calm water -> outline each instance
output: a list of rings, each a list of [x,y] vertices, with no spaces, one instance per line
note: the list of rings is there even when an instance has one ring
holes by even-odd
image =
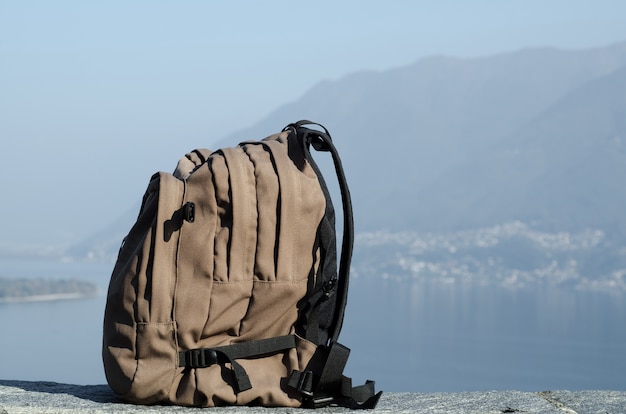
[[[389,391],[414,391],[419,392],[512,389],[532,391],[551,389],[626,389],[626,302],[623,294],[596,293],[553,290],[530,290],[516,291],[484,287],[427,286],[409,282],[355,279],[351,283],[349,304],[341,340],[353,350],[346,371],[357,383],[369,378],[376,380],[378,388]],[[105,382],[100,357],[101,328],[105,297],[101,295],[90,299],[54,302],[0,304],[0,353],[4,356],[0,365],[0,379],[44,380],[80,384],[99,384]],[[0,261],[0,274],[24,277],[78,277],[96,282],[104,291],[108,282],[111,265]]]

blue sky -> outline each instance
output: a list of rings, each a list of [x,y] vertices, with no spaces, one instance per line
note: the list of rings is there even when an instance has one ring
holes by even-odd
[[[133,205],[143,192],[149,176],[156,170],[171,170],[179,156],[196,146],[208,146],[228,133],[253,124],[279,106],[299,98],[316,83],[361,70],[383,70],[412,63],[424,55],[441,54],[463,57],[491,55],[539,45],[578,49],[626,41],[626,1],[511,0],[507,1],[319,1],[313,2],[265,1],[12,1],[0,0],[0,162],[5,172],[0,178],[3,194],[0,209],[0,245],[68,243],[102,227]]]

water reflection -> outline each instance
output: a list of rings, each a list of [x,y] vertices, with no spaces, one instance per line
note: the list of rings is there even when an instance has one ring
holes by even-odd
[[[513,290],[486,286],[474,287],[450,285],[434,285],[406,282],[357,279],[351,285],[349,307],[342,339],[353,350],[348,370],[356,378],[373,377],[382,387],[396,391],[448,391],[510,389],[533,391],[547,389],[622,389],[626,361],[622,355],[626,345],[626,309],[623,296],[602,292],[582,292],[570,290],[532,288]]]

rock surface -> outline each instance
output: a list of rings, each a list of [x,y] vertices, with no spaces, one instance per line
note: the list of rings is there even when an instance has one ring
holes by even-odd
[[[506,413],[626,413],[626,391],[556,391],[534,392],[506,391],[439,393],[385,393],[375,411],[379,413]],[[0,380],[0,414],[33,413],[190,413],[209,412],[205,409],[168,406],[138,406],[124,403],[118,400],[106,385],[87,386],[44,382],[33,382]],[[211,414],[228,413],[309,413],[313,410],[285,408],[225,407],[210,410]],[[335,407],[329,407],[316,411],[330,413],[348,412],[351,410]]]

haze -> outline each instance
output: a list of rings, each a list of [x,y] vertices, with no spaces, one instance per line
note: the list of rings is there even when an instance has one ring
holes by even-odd
[[[491,55],[539,45],[578,50],[626,41],[626,3],[619,1],[532,1],[427,2],[423,1],[370,2],[359,1],[299,3],[283,1],[267,2],[123,2],[37,1],[0,2],[0,159],[3,171],[0,182],[3,191],[0,206],[0,248],[14,250],[69,245],[105,227],[138,203],[151,174],[158,170],[171,171],[180,156],[194,147],[207,147],[231,133],[249,127],[280,106],[299,98],[321,81],[338,79],[360,70],[384,70],[407,65],[429,54],[463,57]]]

